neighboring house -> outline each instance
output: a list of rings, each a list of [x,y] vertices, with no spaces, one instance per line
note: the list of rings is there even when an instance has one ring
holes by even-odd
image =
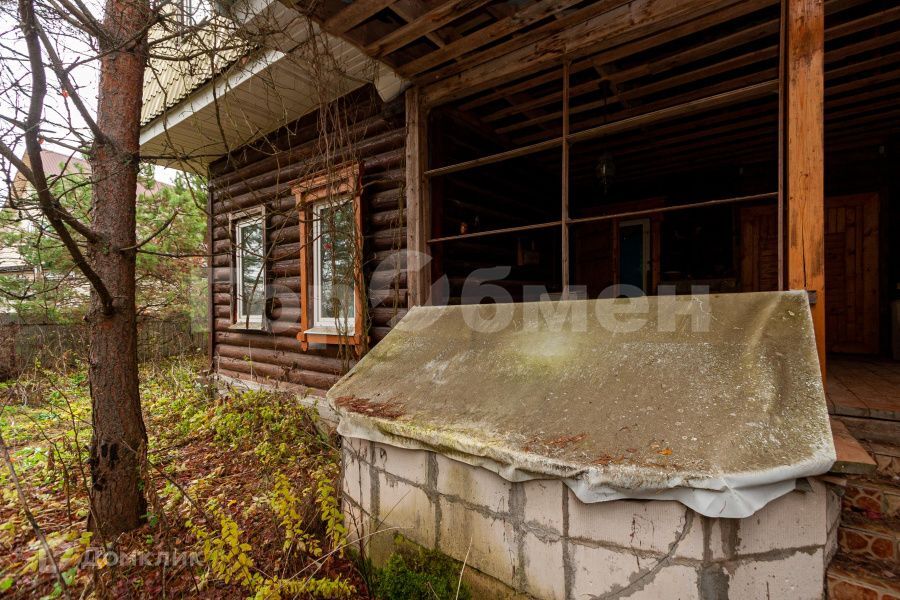
[[[896,330],[889,313],[900,282],[900,179],[896,165],[900,142],[899,9],[880,0],[480,1],[337,1],[317,3],[311,25],[286,3],[263,4],[258,13],[282,26],[278,41],[186,79],[173,70],[146,80],[141,151],[209,172],[212,261],[209,279],[213,336],[210,353],[219,376],[323,393],[336,383],[353,359],[384,338],[411,306],[480,303],[488,291],[501,302],[563,297],[682,294],[697,288],[725,294],[786,289],[808,290],[818,354],[829,395],[829,410],[882,450],[878,468],[896,469],[900,434],[900,368],[884,359]],[[865,586],[840,564],[831,570],[831,591]],[[305,54],[310,46],[328,49],[330,70],[323,82],[317,57]],[[879,537],[858,509],[852,535]],[[891,587],[872,567],[869,589],[881,593]],[[894,559],[900,556],[896,527],[883,535]]]
[[[22,173],[17,173],[13,179],[9,202],[0,209],[0,228],[7,232],[19,230],[26,232],[35,232],[38,223],[45,223],[33,197],[34,189]],[[42,150],[41,157],[44,171],[51,186],[64,185],[55,189],[69,189],[64,186],[80,186],[90,175],[90,165],[87,160],[70,154],[64,154],[50,150]],[[33,280],[50,279],[64,275],[45,271],[40,264],[31,264],[17,247],[1,247],[0,252],[0,276],[14,276]],[[167,184],[158,183],[149,188],[139,180],[137,188],[138,197],[157,192]],[[85,284],[76,289],[85,300],[88,298],[89,287]],[[4,307],[4,312],[10,310],[8,302],[0,297],[0,307]],[[30,168],[31,164],[29,155],[25,154],[22,158],[23,163]]]

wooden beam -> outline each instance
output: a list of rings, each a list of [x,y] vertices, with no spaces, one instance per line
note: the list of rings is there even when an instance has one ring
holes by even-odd
[[[562,127],[562,160],[561,171],[562,175],[561,188],[561,269],[562,299],[568,299],[569,295],[570,248],[569,233],[569,197],[570,193],[569,184],[570,153],[569,126],[570,78],[570,63],[566,62],[563,66],[562,74],[563,78],[562,101],[563,118]]]
[[[487,4],[491,0],[454,0],[446,2],[441,2],[417,16],[405,25],[398,28],[376,41],[366,46],[365,50],[367,55],[377,58],[384,56],[438,29],[460,17]]]
[[[565,21],[569,26],[539,39],[532,39],[538,34],[530,32],[524,36],[530,43],[511,51],[500,44],[465,60],[465,64],[478,64],[465,71],[454,74],[441,72],[420,77],[416,81],[431,81],[439,76],[443,79],[430,84],[426,90],[426,103],[430,105],[449,101],[501,80],[520,76],[541,69],[565,56],[577,56],[613,49],[672,28],[684,26],[697,31],[721,22],[731,11],[727,10],[737,3],[742,11],[752,11],[772,4],[777,0],[748,0],[744,2],[704,0],[685,0],[662,7],[659,3],[648,0],[633,0],[628,3],[590,18],[579,20],[574,19],[585,9],[545,27],[557,27]]]
[[[394,0],[355,0],[345,8],[325,21],[324,26],[325,30],[331,33],[340,35],[345,33],[382,10],[394,2]]]
[[[806,290],[815,294],[815,303],[811,307],[817,347],[823,378],[826,372],[825,355],[825,304],[824,177],[824,9],[822,0],[787,0],[786,15],[785,110],[785,179],[787,224],[787,241],[786,282],[788,289]]]
[[[406,91],[406,166],[407,254],[407,283],[410,307],[428,304],[431,284],[428,241],[431,235],[428,187],[424,173],[427,166],[427,116],[418,87],[412,87]]]
[[[481,29],[450,44],[439,50],[430,53],[399,67],[398,71],[401,75],[406,76],[417,74],[456,58],[466,53],[471,52],[484,45],[513,33],[521,28],[542,20],[579,2],[579,0],[538,0],[513,14]]]

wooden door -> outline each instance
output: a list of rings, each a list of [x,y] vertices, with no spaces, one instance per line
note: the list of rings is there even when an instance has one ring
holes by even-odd
[[[742,207],[740,214],[741,240],[741,290],[745,292],[758,291],[773,291],[778,289],[778,240],[776,207],[772,205]]]
[[[879,205],[877,193],[827,198],[825,205],[826,343],[829,351],[845,353],[877,353],[879,349],[878,270],[879,225],[878,220]]]

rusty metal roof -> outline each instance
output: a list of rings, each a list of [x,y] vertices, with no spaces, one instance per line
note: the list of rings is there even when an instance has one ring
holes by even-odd
[[[328,399],[342,417],[341,433],[407,447],[434,449],[469,463],[485,466],[514,481],[531,478],[562,478],[583,501],[592,502],[627,497],[676,499],[709,516],[747,516],[775,497],[794,489],[796,479],[826,472],[835,458],[807,297],[802,291],[719,295],[684,296],[415,308],[328,393]]]

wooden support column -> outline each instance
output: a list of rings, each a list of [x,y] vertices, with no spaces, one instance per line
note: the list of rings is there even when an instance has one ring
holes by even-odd
[[[407,235],[407,274],[409,306],[419,306],[428,304],[431,284],[430,266],[428,262],[429,249],[427,242],[431,233],[428,193],[429,187],[424,174],[427,167],[427,115],[419,88],[412,87],[406,91],[406,151],[405,155],[406,183]]]
[[[787,238],[786,283],[788,289],[802,289],[814,294],[812,312],[818,353],[823,376],[825,372],[825,304],[824,185],[824,0],[783,0],[786,4],[786,44],[784,93],[783,97],[784,131],[784,186],[787,193],[786,212]]]

